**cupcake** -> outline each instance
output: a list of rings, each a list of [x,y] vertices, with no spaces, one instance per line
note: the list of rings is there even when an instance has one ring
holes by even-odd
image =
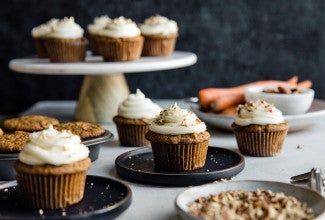
[[[237,108],[237,112],[234,117],[234,121],[232,125],[232,128],[234,132],[239,150],[242,154],[254,156],[274,156],[280,153],[288,130],[288,123],[284,121],[282,114],[279,110],[275,108],[273,104],[270,104],[262,100],[258,100],[249,102],[244,105],[239,105]]]
[[[148,130],[148,126],[151,120],[157,115],[158,115],[161,109],[158,105],[154,103],[148,98],[138,89],[137,89],[135,94],[131,94],[119,105],[118,110],[118,114],[112,118],[115,123],[117,128],[120,144],[124,146],[149,146],[150,142],[145,138],[145,134],[146,134]]]
[[[81,143],[80,137],[67,131],[57,131],[51,125],[49,128],[39,132],[30,133],[29,140],[23,148],[19,155],[19,158],[15,164],[14,168],[17,174],[17,180],[22,199],[25,204],[33,208],[52,209],[63,208],[79,202],[83,198],[87,171],[91,164],[90,158],[88,157],[89,151],[87,147]]]
[[[144,36],[144,44],[142,52],[142,56],[169,56],[173,53],[178,35],[178,27],[176,22],[165,17],[159,15],[155,15],[148,18],[144,20],[144,23],[139,25],[141,32],[142,36]]]
[[[52,32],[48,34],[48,39],[44,42],[48,57],[49,57],[51,62],[75,62],[84,61],[85,57],[85,53],[87,42],[86,38],[83,37],[84,31],[79,25],[75,23],[74,17],[66,18],[59,20],[53,28]]]
[[[140,31],[135,22],[129,19],[123,17],[119,17],[109,21],[103,29],[98,32],[101,37],[99,40],[99,54],[103,57],[105,61],[129,61],[136,60],[140,58],[143,45],[143,38],[141,35]]]
[[[158,116],[153,119],[149,126],[149,130],[146,134],[146,138],[151,142],[155,166],[159,169],[163,170],[182,171],[193,170],[201,168],[205,165],[206,158],[208,147],[208,143],[211,135],[206,130],[206,125],[192,112],[181,108],[175,104],[174,105],[160,112]]]
[[[107,22],[111,20],[107,15],[102,15],[104,16],[96,17],[94,18],[93,23],[88,25],[87,27],[88,31],[88,37],[90,49],[92,51],[93,55],[99,55],[98,40],[99,37],[100,39],[100,35],[98,35],[99,30],[100,30],[106,26]]]
[[[34,40],[34,42],[37,54],[39,58],[46,58],[48,57],[45,46],[45,42],[48,37],[48,36],[52,31],[54,26],[57,24],[58,20],[58,19],[53,18],[45,23],[33,28],[32,31],[31,35]]]

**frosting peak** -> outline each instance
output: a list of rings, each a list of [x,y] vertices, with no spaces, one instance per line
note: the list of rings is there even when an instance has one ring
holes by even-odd
[[[59,20],[60,19],[53,18],[52,19],[48,21],[45,23],[33,28],[32,31],[32,36],[35,37],[45,37],[50,34],[53,30],[53,28],[57,23]]]
[[[177,23],[173,20],[171,20],[166,17],[158,15],[154,15],[156,16],[152,16],[144,20],[144,23],[139,26],[140,29],[142,34],[152,35],[157,34],[167,35],[176,33],[178,32],[178,28]]]
[[[53,27],[53,31],[49,34],[50,37],[59,38],[79,38],[83,37],[84,30],[76,23],[75,24],[75,19],[72,17],[69,18],[65,17],[64,19],[60,19]]]
[[[102,15],[104,16],[95,17],[93,21],[93,23],[88,25],[88,30],[90,34],[97,34],[99,30],[100,30],[105,27],[107,23],[111,20],[107,15]]]
[[[130,19],[129,19],[122,16],[108,21],[106,25],[103,29],[99,30],[98,34],[105,36],[116,38],[122,38],[135,37],[139,35],[140,35],[140,31],[135,22]]]

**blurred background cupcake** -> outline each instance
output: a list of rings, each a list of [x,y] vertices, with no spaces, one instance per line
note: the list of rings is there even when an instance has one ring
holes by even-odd
[[[143,38],[140,31],[135,22],[129,19],[122,16],[117,18],[110,20],[104,28],[99,31],[99,35],[101,36],[99,43],[99,53],[103,57],[105,61],[129,61],[136,60],[140,58],[143,46]]]
[[[262,100],[258,100],[249,102],[244,105],[240,105],[238,106],[236,115],[234,117],[234,122],[232,126],[240,152],[246,155],[257,156],[274,156],[280,153],[285,139],[288,131],[288,123],[284,121],[281,111],[275,108],[273,104],[270,104]]]
[[[93,19],[93,23],[92,23],[87,26],[88,34],[87,39],[88,37],[89,42],[89,46],[91,51],[92,51],[93,55],[99,55],[98,42],[98,38],[100,38],[99,31],[100,30],[106,26],[107,22],[111,20],[107,15],[103,15],[103,16],[96,17]]]
[[[77,62],[85,60],[85,53],[86,49],[87,41],[85,37],[83,37],[84,31],[75,21],[73,17],[67,18],[66,16],[64,19],[60,19],[53,27],[52,33],[49,33],[48,38],[45,43],[45,47],[47,52],[48,57],[49,57],[51,62]]]
[[[178,27],[176,22],[165,17],[159,15],[155,15],[148,18],[144,20],[144,23],[139,25],[141,32],[142,36],[144,36],[144,44],[142,54],[142,56],[169,56],[173,53],[178,35]]]

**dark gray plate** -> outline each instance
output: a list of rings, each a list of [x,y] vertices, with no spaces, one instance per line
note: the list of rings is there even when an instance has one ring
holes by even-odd
[[[245,165],[244,158],[243,156],[236,152],[228,149],[216,147],[209,147],[208,150],[206,162],[204,167],[200,169],[192,171],[174,172],[176,171],[164,171],[155,168],[152,151],[150,147],[145,147],[124,153],[117,157],[115,161],[115,166],[118,174],[123,177],[129,179],[141,182],[155,185],[174,186],[179,186],[198,185],[223,178],[228,178],[237,174],[243,170]]]
[[[131,189],[122,182],[108,178],[88,175],[87,177],[84,197],[81,202],[63,209],[43,210],[43,214],[39,209],[32,209],[25,206],[22,202],[20,197],[19,188],[15,180],[9,183],[0,185],[0,219],[57,219],[111,219],[117,216],[127,209],[131,203]]]

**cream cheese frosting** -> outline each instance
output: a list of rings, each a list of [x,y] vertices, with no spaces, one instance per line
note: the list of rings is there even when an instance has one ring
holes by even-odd
[[[152,16],[144,20],[144,23],[139,25],[139,27],[141,31],[142,34],[147,35],[152,35],[159,34],[166,35],[173,34],[178,32],[178,28],[177,23],[173,20],[169,19],[166,17],[158,15],[154,15],[156,16]]]
[[[284,122],[284,119],[282,113],[272,104],[270,104],[265,101],[261,100],[256,100],[258,101],[252,101],[247,103],[243,105],[239,105],[237,108],[237,112],[235,116],[234,117],[234,121],[237,125],[244,126],[250,125],[253,124],[260,125],[275,124],[279,124]]]
[[[129,19],[122,16],[111,20],[107,22],[106,26],[102,29],[98,31],[98,34],[104,36],[115,38],[122,38],[135,37],[140,35],[141,34],[140,30],[136,24],[135,22],[130,19]]]
[[[19,160],[24,163],[30,165],[46,165],[44,164],[57,165],[70,164],[74,162],[82,160],[88,157],[89,153],[89,149],[81,143],[81,140],[79,136],[73,134],[69,131],[64,130],[62,131],[55,130],[51,124],[48,129],[43,130],[39,132],[34,132],[29,135],[29,140],[23,148],[19,155]]]
[[[33,28],[32,31],[32,36],[35,37],[45,37],[50,34],[53,30],[53,28],[57,23],[59,20],[60,19],[53,18],[51,19],[45,23]]]
[[[87,26],[88,30],[89,33],[92,34],[98,34],[98,31],[105,27],[107,23],[111,20],[107,15],[102,15],[104,16],[95,17],[92,24],[90,24]]]
[[[157,115],[159,114],[162,109],[159,105],[153,103],[151,99],[145,97],[145,95],[139,90],[141,89],[137,89],[135,94],[131,94],[119,105],[118,110],[118,115],[125,118],[136,119],[144,118],[148,119],[152,119]]]
[[[149,130],[156,133],[170,135],[174,135],[194,133],[200,133],[206,131],[206,127],[205,123],[200,120],[194,113],[185,109],[181,109],[176,103],[168,108],[160,112],[160,114],[156,117],[153,120],[149,125]]]
[[[61,19],[53,26],[53,30],[52,31],[49,35],[49,37],[58,38],[65,38],[63,39],[69,38],[67,39],[74,38],[79,38],[83,37],[84,31],[81,27],[81,26],[76,23],[75,24],[75,19],[72,17],[68,18],[66,17],[62,19]]]

